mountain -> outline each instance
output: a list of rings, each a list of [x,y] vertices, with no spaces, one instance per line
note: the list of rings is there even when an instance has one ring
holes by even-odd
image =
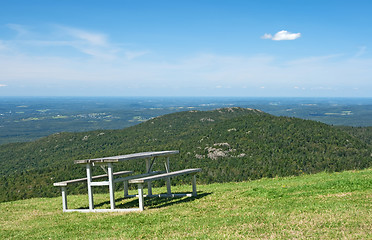
[[[138,125],[120,130],[106,130],[77,133],[59,133],[31,142],[0,145],[0,201],[6,201],[34,197],[47,197],[59,195],[59,189],[52,186],[53,182],[81,177],[85,175],[85,168],[79,165],[74,165],[72,160],[119,155],[136,152],[179,149],[180,155],[172,158],[171,166],[173,170],[192,167],[199,167],[203,169],[197,180],[201,183],[239,181],[269,177],[295,175],[325,171],[338,171],[371,167],[372,157],[372,148],[370,144],[340,129],[318,122],[287,117],[277,117],[258,110],[233,107],[208,111],[189,111],[170,114],[151,119]],[[145,168],[137,162],[122,163],[116,170],[131,170],[140,171]],[[69,193],[86,193],[85,185],[81,184],[69,189]],[[155,170],[162,167],[159,160],[159,165],[154,166]],[[104,173],[97,169],[95,175]],[[174,182],[183,180],[177,178]]]

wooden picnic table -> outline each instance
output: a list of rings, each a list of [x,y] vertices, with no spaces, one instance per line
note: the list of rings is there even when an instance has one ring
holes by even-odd
[[[68,212],[74,211],[87,212],[127,211],[136,211],[144,209],[143,190],[143,184],[147,182],[148,194],[146,197],[152,197],[156,196],[161,197],[192,196],[196,196],[196,182],[195,174],[202,169],[186,169],[173,172],[170,172],[170,166],[169,162],[170,156],[180,153],[178,150],[172,150],[170,151],[166,151],[144,152],[108,157],[78,160],[73,161],[76,164],[82,164],[86,166],[86,171],[87,177],[85,178],[72,180],[56,183],[53,184],[62,188],[63,211]],[[65,189],[68,183],[80,182],[78,181],[87,181],[89,205],[89,209],[67,209],[67,201]],[[123,171],[114,173],[114,164],[129,160],[145,160],[146,164],[145,173],[142,174],[114,179],[114,176],[134,173],[131,171]],[[171,194],[171,186],[170,177],[178,176],[185,174],[193,174],[193,179],[192,183],[193,187],[193,194]],[[124,181],[124,197],[139,197],[139,208],[121,209],[115,209],[115,183]],[[110,209],[94,209],[94,204],[92,186],[109,186],[110,204]],[[151,181],[157,180],[165,178],[167,187],[167,194],[153,195],[152,190]],[[155,160],[160,157],[165,157],[164,165],[165,169],[165,172],[153,171],[152,170]],[[128,182],[138,184],[138,195],[128,195]],[[99,166],[104,169],[107,175],[92,176],[92,168],[95,166]],[[92,181],[95,179],[104,177],[104,176],[108,177],[108,181]]]

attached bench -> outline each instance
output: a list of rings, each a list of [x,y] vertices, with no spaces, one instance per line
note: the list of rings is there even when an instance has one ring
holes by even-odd
[[[193,169],[187,169],[171,172],[149,176],[142,177],[140,178],[136,178],[129,180],[129,183],[133,183],[138,184],[138,189],[139,207],[140,211],[144,211],[144,202],[143,185],[144,183],[162,179],[168,179],[172,177],[183,175],[190,174],[193,176],[192,181],[192,194],[173,194],[171,193],[170,184],[168,185],[167,183],[167,194],[153,195],[148,195],[145,197],[151,197],[155,196],[162,197],[171,197],[192,196],[197,196],[196,183],[196,173],[200,172],[201,170],[200,168],[197,168]]]
[[[61,187],[63,211],[65,211],[68,209],[67,206],[67,193],[66,189],[67,185],[72,183],[87,182],[87,178],[79,178],[81,179],[76,179],[53,183],[53,185],[57,187]],[[121,171],[119,172],[113,173],[114,176],[126,175],[131,174],[134,172],[132,171]],[[108,174],[105,174],[101,175],[93,176],[92,179],[98,179],[106,177],[108,177]],[[107,185],[108,187],[108,181],[103,181],[105,182],[93,182],[98,184],[95,186],[102,186]]]
[[[142,211],[144,208],[143,184],[147,183],[148,196],[147,194],[146,197],[167,197],[190,196],[197,196],[196,185],[196,179],[195,174],[201,171],[201,168],[190,169],[186,169],[178,171],[170,172],[169,158],[172,156],[179,153],[179,150],[168,150],[164,151],[156,151],[135,153],[108,157],[92,158],[74,161],[75,164],[85,165],[86,169],[86,178],[75,179],[61,182],[54,183],[54,186],[61,187],[62,193],[63,212],[119,212]],[[67,198],[66,187],[69,184],[87,181],[87,188],[89,205],[89,209],[67,209]],[[125,208],[115,209],[115,184],[119,182],[124,182],[124,198],[131,197],[139,197],[140,204],[140,208]],[[193,176],[192,184],[193,190],[191,194],[172,194],[171,189],[171,182],[170,178],[172,177],[189,174]],[[146,164],[145,172],[142,174],[114,178],[114,176],[128,174],[132,174],[132,171],[123,171],[114,173],[114,164],[129,161],[137,160],[136,161],[144,160]],[[110,209],[94,209],[93,189],[91,189],[96,186],[108,186],[109,190],[110,204]],[[167,188],[167,194],[152,195],[152,183],[150,182],[161,179],[165,179]],[[152,171],[156,159],[163,158],[164,162],[165,171]],[[128,183],[133,183],[138,184],[138,195],[128,195]],[[92,177],[92,167],[98,166],[104,169],[107,174]],[[92,181],[95,179],[102,178],[107,176],[108,180],[104,181]]]

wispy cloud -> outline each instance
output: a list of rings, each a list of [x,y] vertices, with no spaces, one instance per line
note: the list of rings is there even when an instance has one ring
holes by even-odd
[[[94,46],[107,46],[108,44],[107,36],[105,34],[99,33],[95,33],[75,28],[67,27],[60,27],[62,26],[58,27],[65,33],[63,34],[70,35],[72,38],[84,41],[85,44],[88,44]]]
[[[0,51],[8,50],[9,48],[5,45],[7,44],[3,43],[4,42],[0,40]]]
[[[150,89],[148,94],[158,93],[162,89],[164,95],[177,94],[171,89],[189,89],[190,94],[198,93],[207,95],[214,92],[228,92],[232,95],[240,91],[241,95],[255,96],[261,93],[276,96],[281,92],[291,91],[303,94],[312,91],[330,91],[341,86],[345,89],[360,89],[352,91],[363,92],[370,95],[372,88],[370,81],[372,77],[372,59],[366,58],[354,58],[339,54],[300,58],[293,60],[278,60],[275,56],[269,55],[242,56],[207,53],[192,53],[187,57],[180,56],[175,58],[169,59],[163,56],[156,56],[153,52],[134,49],[125,49],[122,44],[111,41],[109,35],[80,29],[54,26],[47,34],[28,34],[12,40],[0,41],[0,48],[7,49],[8,43],[18,51],[2,51],[0,55],[0,64],[1,88],[2,93],[22,86],[26,89],[35,89],[40,92],[42,88],[48,95],[65,91],[68,95],[70,90],[76,89],[77,95],[85,91],[91,94],[108,95],[135,94],[143,94],[143,89]],[[55,49],[79,53],[78,55],[64,54],[58,54]],[[275,38],[277,34],[273,37],[268,33],[266,38],[271,39]],[[26,51],[36,49],[41,48],[42,51]],[[365,47],[358,56],[363,55]]]
[[[263,36],[260,37],[263,39],[272,39],[272,35],[270,34],[265,33]]]
[[[20,36],[28,34],[29,32],[23,25],[15,24],[7,24],[6,26],[10,29],[11,29],[17,32],[18,36]]]
[[[131,60],[145,55],[148,54],[148,51],[127,51],[126,50],[125,55],[128,60]]]
[[[359,51],[353,56],[356,58],[357,58],[365,54],[367,49],[367,47],[365,46],[361,46],[363,47],[359,47]]]
[[[78,52],[98,59],[109,60],[113,60],[121,57],[127,60],[131,60],[144,55],[143,51],[129,51],[120,47],[120,44],[115,44],[110,41],[108,35],[101,33],[75,28],[58,25],[50,25],[38,33],[37,31],[33,32],[28,31],[26,26],[15,24],[7,24],[7,27],[14,30],[18,33],[16,38],[13,41],[13,45],[19,48],[20,52],[23,49],[29,50],[31,45],[42,48],[53,47],[52,51],[55,53],[59,51],[64,54],[62,47],[69,47],[76,50]],[[0,50],[4,50],[6,46],[0,42]]]
[[[294,40],[300,37],[301,37],[301,33],[291,33],[285,30],[283,30],[278,32],[273,36],[270,34],[266,33],[260,38],[265,39],[270,39],[275,41],[290,40]]]
[[[0,55],[0,75],[7,81],[2,81],[2,85],[12,85],[16,82],[21,82],[25,85],[37,86],[44,89],[47,84],[59,85],[59,89],[70,87],[84,91],[89,88],[91,93],[109,94],[113,91],[118,93],[131,89],[130,93],[135,95],[144,92],[140,89],[164,89],[164,94],[172,94],[172,88],[184,89],[188,88],[195,89],[189,93],[193,94],[196,90],[206,94],[212,93],[214,89],[225,89],[230,92],[239,91],[245,87],[244,93],[254,96],[259,93],[260,88],[265,90],[269,96],[292,90],[297,92],[302,88],[301,95],[319,89],[324,92],[342,88],[343,92],[339,89],[339,94],[346,94],[345,89],[359,88],[365,94],[372,90],[369,82],[372,76],[372,59],[346,59],[345,57],[327,56],[304,58],[288,62],[278,61],[272,56],[255,56],[251,57],[237,56],[228,56],[209,54],[199,54],[192,57],[170,61],[144,60],[123,62],[123,58],[109,61],[93,61],[81,59],[23,56],[8,56]]]

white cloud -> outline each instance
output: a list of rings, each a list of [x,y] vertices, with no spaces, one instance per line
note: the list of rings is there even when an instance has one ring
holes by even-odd
[[[12,42],[6,40],[16,51],[3,51],[0,55],[0,65],[1,87],[12,86],[8,88],[2,88],[3,92],[25,86],[39,92],[43,91],[47,94],[54,94],[51,91],[68,94],[76,88],[77,95],[85,91],[90,94],[107,95],[144,94],[143,89],[158,89],[154,91],[149,90],[148,94],[157,93],[164,88],[163,95],[169,95],[176,94],[173,89],[189,89],[190,94],[198,93],[208,95],[214,92],[228,92],[233,94],[239,91],[244,94],[255,96],[263,93],[274,96],[287,91],[299,92],[304,93],[321,89],[324,93],[340,86],[350,89],[359,88],[358,92],[372,92],[372,86],[370,82],[372,78],[372,59],[364,58],[351,58],[347,59],[345,55],[333,55],[309,57],[286,61],[279,61],[273,56],[266,55],[246,56],[240,56],[209,54],[194,54],[188,57],[180,57],[173,59],[166,59],[165,57],[147,56],[150,51],[145,51],[121,48],[123,45],[111,43],[109,37],[104,34],[94,33],[84,30],[72,28],[57,27],[56,31],[41,39],[29,39],[32,34]],[[66,49],[66,47],[86,55],[55,54],[45,50]],[[45,48],[41,52],[49,54],[35,54],[36,51],[21,51],[30,47],[35,48]],[[8,47],[0,41],[0,46]],[[21,94],[16,91],[13,95]]]
[[[265,33],[261,38],[264,39],[271,39],[275,41],[290,40],[294,40],[300,37],[301,35],[301,33],[291,33],[287,31],[283,30],[278,32],[273,36],[270,34]]]
[[[273,40],[277,41],[286,40],[294,40],[300,37],[301,35],[301,33],[291,33],[287,31],[283,30],[278,32],[277,32],[272,39]]]
[[[0,87],[6,87],[8,85],[2,84],[0,84]]]
[[[270,34],[265,33],[261,38],[264,39],[272,39],[272,35]]]

